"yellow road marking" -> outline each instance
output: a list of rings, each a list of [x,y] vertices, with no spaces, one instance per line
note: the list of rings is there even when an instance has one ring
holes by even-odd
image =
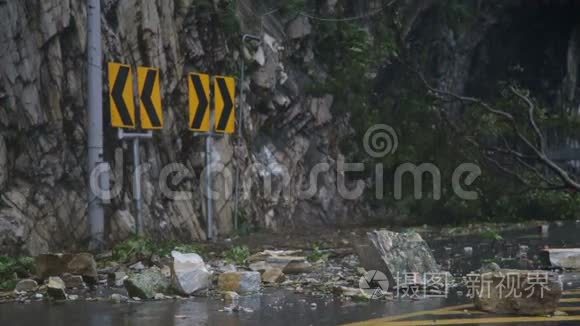
[[[580,295],[580,289],[574,289],[572,290],[564,291],[563,294],[565,296],[567,296]]]
[[[561,297],[560,302],[567,303],[576,303],[580,302],[580,298],[562,298]]]
[[[417,326],[440,325],[463,325],[486,324],[499,324],[522,323],[547,322],[574,321],[580,321],[580,316],[557,316],[553,317],[500,317],[478,318],[445,319],[439,320],[431,319],[433,320],[420,320],[398,321],[385,321],[381,319],[372,320],[367,322],[352,324],[350,325],[371,326]]]
[[[560,307],[556,310],[563,311],[580,311],[580,307]]]
[[[439,309],[418,311],[405,314],[397,315],[395,316],[376,319],[384,322],[393,321],[415,317],[425,315],[431,314],[439,312],[444,312],[451,311],[459,309],[465,309],[472,308],[474,304],[462,304],[464,305],[459,305],[447,307]],[[366,325],[364,321],[360,323],[354,323],[348,325]]]
[[[412,320],[406,321],[401,319],[407,319],[415,317],[433,315],[433,316],[452,315],[476,315],[487,314],[486,312],[468,309],[473,308],[473,304],[464,304],[432,310],[423,310],[395,316],[375,319],[356,323],[348,324],[350,326],[377,326],[381,325],[402,326],[441,325],[480,324],[490,323],[501,324],[515,323],[538,322],[578,321],[580,321],[580,315],[570,316],[556,316],[552,317],[538,316],[498,317],[474,318],[444,319],[438,320],[434,319],[430,320]],[[559,302],[566,303],[580,303],[580,297],[569,297],[565,298],[561,298]],[[569,296],[580,295],[580,289],[574,289],[563,292],[563,296]],[[571,312],[580,311],[580,307],[559,307],[558,310]]]
[[[440,311],[429,313],[429,315],[461,315],[480,314],[487,314],[487,313],[482,311],[476,310],[453,310],[449,311]]]

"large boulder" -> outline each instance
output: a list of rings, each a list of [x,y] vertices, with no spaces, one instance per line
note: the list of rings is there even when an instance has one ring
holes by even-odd
[[[184,254],[176,251],[172,252],[173,261],[171,268],[171,275],[172,283],[175,289],[184,295],[190,295],[201,290],[204,290],[209,288],[211,284],[211,274],[208,270],[202,258],[198,255],[194,253],[188,253]]]
[[[227,272],[221,274],[218,278],[218,289],[221,291],[229,291],[236,292],[240,294],[246,294],[258,292],[261,290],[261,276],[259,272]]]
[[[396,286],[396,278],[401,278],[405,275],[411,273],[418,275],[423,275],[426,273],[439,273],[440,269],[435,260],[429,247],[419,234],[415,232],[401,233],[392,232],[387,230],[377,230],[367,233],[367,238],[355,245],[355,249],[359,257],[361,266],[368,270],[375,270],[383,272],[387,276],[391,286]]]
[[[467,278],[469,295],[473,297],[476,308],[482,310],[494,313],[505,313],[523,315],[545,315],[554,313],[558,306],[560,298],[562,294],[563,286],[561,281],[556,273],[543,271],[533,271],[501,269],[502,270],[480,274],[474,274],[471,279]]]
[[[566,248],[564,249],[544,249],[543,254],[545,259],[550,265],[554,267],[558,267],[566,269],[580,270],[580,248]]]
[[[35,257],[35,265],[37,274],[40,279],[45,279],[51,276],[59,276],[66,273],[83,276],[87,281],[96,281],[98,276],[96,263],[92,254],[88,253],[80,253],[78,254],[43,254]]]
[[[157,267],[152,267],[138,274],[134,274],[125,279],[124,284],[130,297],[137,297],[143,299],[153,299],[156,293],[162,293],[168,291],[171,284],[169,279],[163,275],[162,271]]]

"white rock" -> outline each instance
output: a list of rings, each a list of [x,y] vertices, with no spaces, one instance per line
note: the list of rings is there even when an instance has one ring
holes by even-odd
[[[334,97],[328,94],[320,98],[313,98],[310,103],[310,110],[316,121],[316,127],[327,123],[332,120],[332,115],[330,110],[334,102]]]
[[[543,254],[547,255],[550,265],[557,267],[568,269],[573,269],[577,270],[580,269],[580,248],[564,248],[562,249],[545,249]]]
[[[260,46],[254,54],[253,56],[253,60],[259,64],[261,66],[263,66],[265,64],[266,60],[265,54],[263,48]]]
[[[59,277],[49,277],[47,287],[47,291],[50,297],[54,298],[55,299],[66,299],[65,284],[63,280]]]
[[[465,256],[470,257],[473,255],[473,248],[468,246],[466,247],[464,247],[464,252]]]
[[[145,267],[143,263],[139,261],[139,262],[136,263],[130,266],[129,268],[136,271],[141,271],[145,269]]]
[[[193,253],[184,254],[174,250],[171,254],[173,258],[173,262],[171,268],[171,276],[174,287],[183,295],[190,295],[201,290],[204,290],[210,287],[211,283],[211,274],[206,267],[202,258],[198,254]]]
[[[286,32],[289,38],[294,39],[298,39],[303,38],[308,35],[312,33],[312,26],[308,18],[300,15],[293,20],[289,23],[286,29]]]
[[[110,300],[116,303],[119,303],[128,301],[129,298],[120,294],[116,293],[115,293],[110,296]]]

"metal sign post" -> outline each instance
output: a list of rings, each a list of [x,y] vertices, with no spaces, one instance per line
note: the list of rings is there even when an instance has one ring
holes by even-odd
[[[206,154],[205,152],[206,159],[206,186],[207,224],[207,239],[209,240],[213,239],[213,209],[212,187],[211,183],[212,177],[211,169],[212,159],[212,134],[211,132],[206,135]],[[211,119],[213,123],[213,113],[211,115],[212,117]]]
[[[126,133],[120,128],[118,132],[118,137],[120,140],[129,139],[133,139],[133,155],[134,169],[133,188],[135,208],[135,233],[140,237],[143,233],[142,205],[141,184],[141,167],[139,151],[140,147],[140,139],[152,139],[153,135],[152,131],[145,133]]]

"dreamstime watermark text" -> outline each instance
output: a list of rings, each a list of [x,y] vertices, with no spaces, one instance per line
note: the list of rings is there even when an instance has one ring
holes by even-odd
[[[342,154],[335,159],[330,158],[313,166],[305,173],[291,173],[297,169],[285,165],[273,159],[274,155],[263,155],[267,159],[257,160],[240,171],[236,171],[232,164],[216,159],[196,176],[192,169],[180,162],[173,162],[153,171],[152,163],[144,162],[139,169],[140,176],[145,174],[156,175],[157,188],[165,198],[172,200],[192,200],[196,190],[215,200],[231,198],[236,174],[241,175],[239,189],[243,200],[259,195],[264,198],[275,200],[292,195],[300,199],[311,199],[322,191],[334,193],[346,200],[355,200],[360,198],[368,188],[368,182],[348,178],[348,174],[372,171],[374,178],[372,184],[375,190],[375,199],[382,199],[391,192],[396,200],[404,199],[406,178],[411,178],[413,199],[421,199],[427,196],[435,201],[441,199],[444,181],[449,182],[454,193],[459,198],[465,200],[478,200],[478,192],[467,189],[475,182],[482,172],[478,165],[466,162],[458,165],[448,180],[444,180],[439,168],[434,163],[419,163],[403,162],[396,166],[391,177],[385,175],[385,168],[380,159],[395,153],[399,146],[399,138],[394,128],[384,124],[377,124],[368,129],[363,138],[363,146],[366,154],[379,162],[370,167],[366,163],[347,162]],[[104,163],[93,169],[90,179],[90,186],[93,193],[104,201],[108,201],[121,195],[124,181],[124,151],[119,147],[115,152],[113,169],[109,163]],[[103,184],[102,176],[106,173],[114,175],[112,184]],[[206,187],[205,175],[209,172],[212,176],[210,187]],[[431,180],[426,187],[425,180]]]

